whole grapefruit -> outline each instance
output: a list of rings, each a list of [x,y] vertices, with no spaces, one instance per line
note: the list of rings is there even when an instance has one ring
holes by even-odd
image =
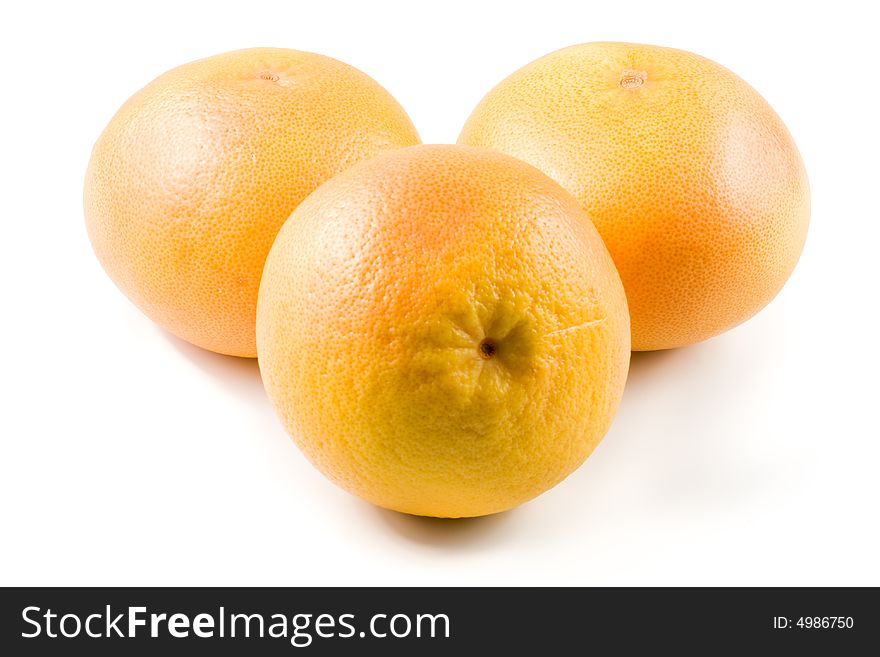
[[[458,141],[462,144],[490,147],[525,160],[548,174],[575,196],[598,228],[617,266],[629,299],[634,350],[653,350],[687,345],[712,337],[751,317],[777,294],[793,270],[804,244],[809,220],[809,190],[804,166],[791,135],[773,109],[753,88],[726,68],[696,54],[664,47],[623,43],[592,43],[566,48],[538,59],[508,77],[485,96],[468,119]]]
[[[420,143],[415,129],[401,106],[373,79],[348,65],[321,55],[284,49],[258,48],[225,53],[190,63],[163,74],[129,99],[113,118],[94,146],[85,181],[84,202],[87,229],[98,259],[118,287],[152,319],[184,340],[219,353],[252,357],[256,355],[254,327],[257,295],[263,263],[278,230],[297,205],[320,184],[354,163],[387,150]]]
[[[257,309],[257,337],[260,367],[269,396],[290,434],[308,458],[333,482],[375,504],[411,514],[448,517],[485,515],[514,507],[553,487],[581,464],[608,429],[623,390],[629,362],[630,332],[625,293],[603,241],[575,199],[544,174],[522,162],[491,150],[452,146],[416,146],[381,155],[351,168],[320,187],[297,208],[276,239],[266,262]]]

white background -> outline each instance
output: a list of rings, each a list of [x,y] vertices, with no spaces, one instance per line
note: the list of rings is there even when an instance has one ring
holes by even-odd
[[[305,3],[279,2],[189,3],[22,3],[4,9],[0,33],[4,74],[0,112],[0,254],[2,361],[0,429],[0,584],[218,585],[439,584],[797,584],[880,585],[878,370],[878,266],[880,242],[878,104],[880,71],[868,3],[835,2],[820,12],[807,3],[771,3],[579,2]],[[420,519],[377,509],[335,488],[307,463],[280,427],[263,392],[256,362],[219,356],[187,345],[153,325],[116,290],[91,253],[82,217],[81,184],[92,144],[121,103],[154,77],[181,63],[231,49],[267,45],[315,51],[343,60],[372,75],[403,103],[426,142],[453,142],[471,109],[494,84],[530,60],[566,45],[595,40],[624,40],[679,47],[705,55],[736,71],[769,100],[793,132],[810,174],[813,204],[812,226],[800,264],[781,295],[756,318],[725,335],[688,349],[635,356],[622,406],[606,439],[583,467],[557,488],[511,513],[465,521]]]

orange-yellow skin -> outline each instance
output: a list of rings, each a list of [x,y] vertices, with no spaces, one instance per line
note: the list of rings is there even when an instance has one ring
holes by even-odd
[[[493,151],[453,146],[415,146],[382,155],[353,167],[322,186],[297,208],[278,236],[266,262],[257,311],[257,335],[261,371],[269,395],[286,428],[309,459],[335,483],[377,505],[412,514],[449,517],[484,515],[509,509],[549,489],[580,465],[608,429],[623,391],[629,360],[629,319],[622,285],[599,235],[575,200],[553,181],[525,163]]]
[[[226,53],[180,66],[156,79],[123,104],[94,146],[85,181],[84,202],[88,232],[100,262],[120,289],[152,319],[186,341],[219,353],[256,357],[254,326],[257,295],[264,259],[279,228],[300,202],[320,184],[356,162],[388,150],[420,143],[416,130],[400,105],[373,79],[346,64],[315,54],[283,49],[259,48]]]
[[[534,61],[500,83],[480,102],[465,125],[458,143],[494,148],[529,162],[556,180],[577,198],[600,232],[616,264],[628,296],[635,351],[680,347],[712,337],[751,317],[775,296],[791,273],[802,250],[809,220],[809,193],[806,172],[794,142],[779,117],[756,91],[727,69],[703,57],[675,49],[624,43],[592,43],[565,48]]]

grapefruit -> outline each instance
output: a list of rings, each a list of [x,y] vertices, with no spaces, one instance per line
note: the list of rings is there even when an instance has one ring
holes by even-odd
[[[297,208],[278,235],[266,262],[257,309],[257,340],[260,366],[267,392],[288,431],[308,458],[333,482],[377,505],[411,514],[450,517],[485,515],[514,507],[553,487],[581,464],[608,429],[623,390],[629,362],[630,328],[624,289],[602,240],[575,199],[544,174],[519,160],[489,150],[454,146],[416,146],[387,153],[352,167],[320,187]]]
[[[775,112],[753,88],[726,68],[696,54],[663,47],[623,43],[591,43],[562,49],[532,62],[500,83],[483,98],[465,124],[458,143],[495,148],[540,168],[575,196],[598,228],[617,266],[629,299],[634,350],[651,350],[683,346],[712,337],[753,316],[776,295],[790,275],[802,250],[809,220],[809,190],[804,166],[791,135]]]
[[[84,202],[87,229],[97,257],[117,286],[152,319],[184,340],[219,353],[255,357],[255,308],[262,266],[276,233],[297,205],[320,184],[354,163],[387,150],[419,143],[417,132],[401,106],[375,80],[348,65],[321,55],[284,49],[260,48],[225,53],[187,64],[161,75],[127,101],[113,118],[94,146],[85,181]]]

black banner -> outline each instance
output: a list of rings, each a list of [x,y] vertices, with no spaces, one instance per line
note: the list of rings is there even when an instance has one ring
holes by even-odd
[[[62,655],[74,650],[90,655],[295,654],[333,655],[360,654],[443,655],[462,650],[509,651],[513,654],[588,654],[612,645],[614,655],[648,647],[711,655],[722,649],[798,651],[802,653],[851,654],[878,645],[880,609],[875,589],[643,589],[509,588],[487,589],[433,588],[212,588],[190,589],[140,588],[24,588],[2,590],[0,655]]]

